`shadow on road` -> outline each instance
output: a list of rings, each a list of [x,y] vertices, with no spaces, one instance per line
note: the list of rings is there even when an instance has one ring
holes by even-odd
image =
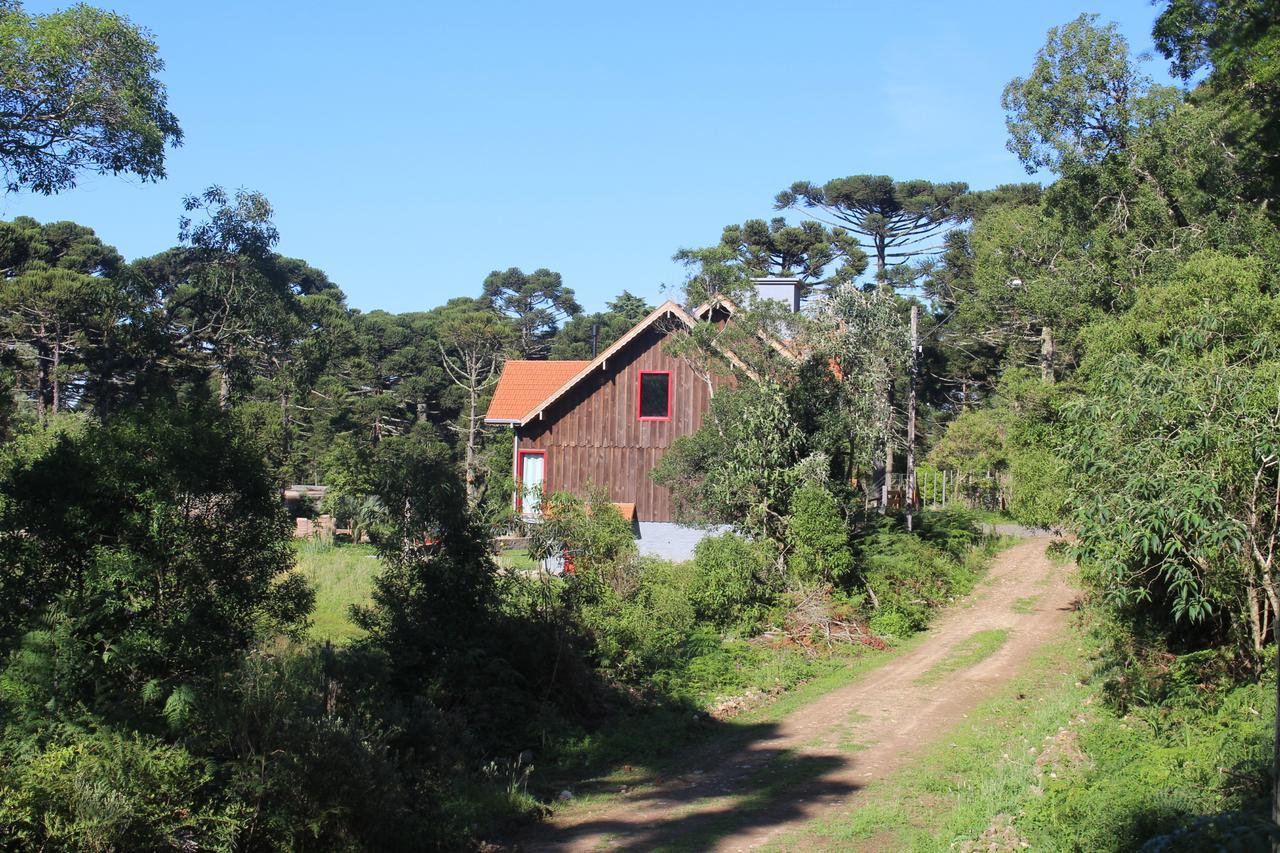
[[[563,821],[539,825],[524,834],[522,842],[507,849],[533,851],[597,848],[632,851],[667,850],[705,850],[724,838],[784,824],[805,816],[806,805],[838,803],[859,789],[846,780],[853,756],[835,752],[803,755],[769,745],[779,735],[776,723],[738,725],[679,757],[682,766],[715,768],[704,773],[695,769],[667,779],[656,768],[636,784],[643,787],[609,800],[606,817],[593,818],[591,804],[577,805],[578,813]],[[574,789],[581,795],[617,793],[618,784],[598,779],[582,782]]]

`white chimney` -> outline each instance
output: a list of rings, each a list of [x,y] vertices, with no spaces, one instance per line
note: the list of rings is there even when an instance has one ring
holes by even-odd
[[[800,279],[792,277],[764,277],[752,279],[756,289],[756,296],[760,299],[771,299],[779,301],[786,305],[789,312],[798,313],[800,309]]]

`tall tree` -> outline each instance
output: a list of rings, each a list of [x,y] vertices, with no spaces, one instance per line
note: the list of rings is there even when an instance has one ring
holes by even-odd
[[[935,242],[945,228],[963,215],[957,203],[969,189],[961,182],[937,183],[921,180],[896,181],[884,175],[855,175],[831,180],[821,185],[799,180],[774,198],[776,209],[803,209],[821,212],[814,215],[827,224],[860,236],[862,248],[869,250],[876,261],[876,281],[889,282],[892,270],[916,258],[935,253],[941,248]]]
[[[1171,63],[1172,73],[1187,82],[1207,66],[1211,69],[1205,84],[1192,93],[1193,100],[1199,103],[1219,102],[1229,107],[1216,124],[1233,151],[1236,166],[1247,178],[1246,196],[1256,200],[1280,196],[1280,4],[1273,0],[1170,0],[1153,29],[1156,47]]]
[[[552,339],[561,321],[581,313],[581,308],[575,299],[572,289],[565,287],[559,273],[543,268],[527,274],[514,267],[504,271],[493,271],[486,278],[483,285],[483,297],[496,312],[511,319],[516,330],[518,351],[523,358],[545,358],[549,351]]]
[[[176,118],[168,109],[166,89],[157,76],[164,67],[150,34],[132,25],[126,17],[85,5],[41,15],[27,14],[17,1],[0,4],[0,163],[10,193],[26,188],[49,195],[74,186],[79,172],[134,174],[146,181],[164,178],[164,148],[179,145],[183,137]]]
[[[121,294],[110,278],[119,272],[123,261],[115,249],[102,243],[91,229],[68,222],[41,224],[28,217],[20,217],[11,223],[0,223],[0,327],[18,364],[20,387],[30,395],[42,416],[68,408],[84,394],[92,362],[100,363],[122,316]]]
[[[867,260],[855,237],[842,228],[828,228],[816,221],[806,220],[797,225],[790,225],[780,216],[767,222],[757,219],[726,226],[717,245],[702,249],[681,249],[673,259],[690,267],[720,264],[733,267],[748,277],[794,277],[807,287],[821,285],[829,286],[854,279],[865,271]]]
[[[510,329],[478,300],[461,298],[449,301],[437,325],[439,354],[444,371],[464,398],[459,423],[452,426],[463,446],[463,470],[465,491],[468,507],[475,507],[483,497],[483,484],[480,468],[482,444],[486,434],[483,408],[490,390],[498,380],[501,368],[514,337]]]
[[[1108,155],[1127,149],[1138,131],[1169,112],[1181,97],[1175,88],[1155,85],[1149,76],[1142,74],[1130,59],[1128,44],[1114,23],[1096,26],[1097,15],[1085,14],[1060,28],[1051,28],[1027,78],[1016,78],[1007,85],[1002,96],[1010,138],[1006,147],[1022,161],[1030,174],[1043,167],[1061,173],[1075,165],[1098,164]]]
[[[218,374],[220,406],[229,408],[234,388],[247,382],[270,347],[276,328],[293,320],[298,305],[285,279],[270,275],[271,249],[280,237],[272,219],[272,207],[263,194],[240,189],[233,195],[214,185],[200,194],[187,197],[183,202],[187,213],[204,212],[205,218],[199,222],[185,215],[180,219],[180,238],[188,248],[177,256],[179,280],[172,282],[166,313],[190,359],[208,362]]]
[[[820,299],[811,311],[812,322],[804,328],[805,342],[811,351],[834,367],[838,385],[836,401],[841,416],[849,474],[856,474],[873,467],[881,452],[888,458],[892,455],[894,421],[891,390],[898,375],[907,363],[910,342],[897,298],[881,289],[868,293],[847,282]]]

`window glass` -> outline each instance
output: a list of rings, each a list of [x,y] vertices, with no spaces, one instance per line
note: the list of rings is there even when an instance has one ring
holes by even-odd
[[[640,377],[640,392],[639,415],[640,419],[665,419],[670,417],[670,373],[664,372],[641,372]]]

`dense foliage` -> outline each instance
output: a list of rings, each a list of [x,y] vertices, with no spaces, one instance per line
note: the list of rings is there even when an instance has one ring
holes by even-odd
[[[668,345],[714,393],[700,430],[678,439],[653,472],[686,521],[719,527],[682,566],[638,557],[631,524],[601,495],[547,495],[531,557],[565,566],[561,576],[498,565],[491,533],[520,528],[510,506],[510,444],[482,421],[497,375],[507,358],[590,358],[652,309],[627,291],[588,316],[557,272],[508,268],[429,312],[358,312],[321,270],[275,251],[279,236],[265,195],[213,186],[184,200],[177,247],[128,262],[84,225],[19,217],[0,227],[0,837],[8,848],[374,850],[460,847],[538,809],[543,773],[624,759],[617,733],[665,729],[668,747],[692,735],[709,700],[785,688],[916,631],[977,581],[980,535],[970,516],[946,510],[899,518],[888,483],[908,457],[1001,485],[997,501],[1023,524],[1070,528],[1089,603],[1106,629],[1101,675],[1110,711],[1086,736],[1098,763],[1048,785],[1021,819],[1029,831],[1079,828],[1080,849],[1263,836],[1265,725],[1241,709],[1275,711],[1256,683],[1280,639],[1280,274],[1277,9],[1271,0],[1171,0],[1154,25],[1157,44],[1189,90],[1155,84],[1116,29],[1087,14],[1051,31],[1027,74],[1004,89],[1011,152],[1053,182],[971,192],[966,185],[863,174],[789,187],[774,204],[811,219],[751,219],[725,227],[717,244],[678,252],[689,273],[682,299],[701,319]],[[84,6],[43,16],[0,2],[1,160],[11,190],[63,191],[85,170],[162,178],[164,148],[182,139],[159,82],[156,45],[125,19]],[[320,511],[378,549],[369,600],[352,609],[349,643],[316,645],[306,634],[315,593],[294,568],[280,488],[310,481],[330,486]],[[796,276],[807,299],[803,313],[756,295],[753,276]],[[907,335],[922,308],[918,351]],[[20,118],[49,103],[39,126]]]

